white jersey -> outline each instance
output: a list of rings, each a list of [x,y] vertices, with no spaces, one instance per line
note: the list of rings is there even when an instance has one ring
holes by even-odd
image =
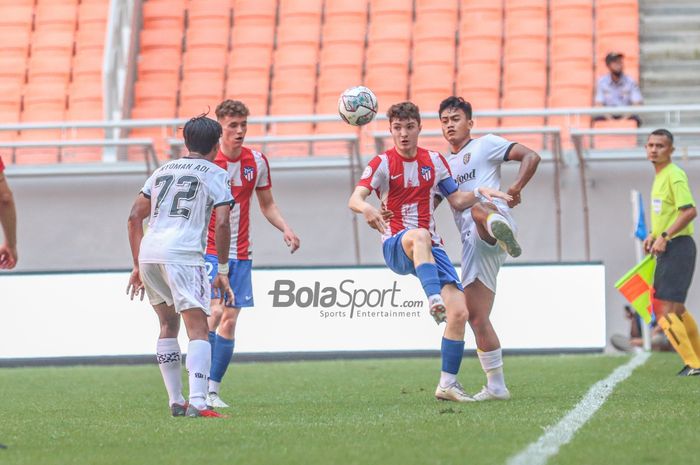
[[[167,163],[156,170],[146,182],[142,190],[143,195],[151,200],[151,213],[147,231],[141,243],[139,257],[139,262],[144,263],[203,265],[209,221],[213,207],[233,203],[229,177],[226,171],[205,159],[184,157]]]
[[[508,154],[515,143],[495,135],[489,134],[477,139],[470,139],[459,152],[449,154],[447,158],[452,175],[458,185],[460,191],[470,192],[479,187],[487,187],[500,190],[501,176],[501,165],[508,160]],[[462,242],[465,241],[473,224],[470,208],[462,211],[452,209],[456,225],[459,229]],[[502,213],[508,214],[509,209],[505,201],[494,199],[494,203]]]

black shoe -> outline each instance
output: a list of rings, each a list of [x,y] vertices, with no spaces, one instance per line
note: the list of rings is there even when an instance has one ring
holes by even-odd
[[[677,373],[677,376],[687,376],[689,371],[692,369],[687,365],[683,365],[685,366]]]

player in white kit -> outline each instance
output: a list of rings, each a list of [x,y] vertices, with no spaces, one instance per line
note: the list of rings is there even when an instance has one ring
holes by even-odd
[[[461,259],[462,273],[461,279],[469,313],[469,323],[475,336],[479,360],[487,377],[487,385],[473,397],[476,401],[491,400],[506,400],[511,397],[504,381],[502,354],[499,339],[490,321],[490,315],[495,297],[498,271],[506,258],[506,253],[514,257],[521,255],[521,249],[516,239],[516,226],[509,210],[521,202],[521,192],[535,173],[540,160],[539,155],[527,147],[492,134],[475,139],[470,138],[473,125],[471,104],[460,97],[453,96],[444,100],[439,107],[443,135],[449,144],[451,151],[447,158],[451,171],[460,191],[472,192],[478,185],[500,190],[502,164],[508,161],[519,161],[521,165],[516,179],[506,192],[513,198],[508,202],[494,198],[492,202],[482,201],[463,211],[453,210],[456,225],[459,229],[463,246]]]
[[[222,416],[206,407],[207,383],[211,362],[207,320],[211,290],[204,260],[208,224],[213,209],[217,213],[216,235],[218,256],[220,261],[218,274],[212,285],[232,302],[233,296],[227,279],[230,232],[229,212],[233,202],[228,173],[211,162],[218,151],[222,130],[219,123],[202,115],[188,121],[183,128],[185,144],[189,152],[187,156],[164,164],[149,177],[134,204],[129,217],[129,238],[134,266],[127,289],[132,299],[138,294],[143,299],[144,289],[159,318],[160,334],[157,345],[157,358],[169,398],[172,416],[207,417]],[[181,365],[181,351],[177,340],[181,316],[184,321],[189,339],[187,355],[187,369],[189,373],[189,403],[182,396]],[[150,215],[148,229],[144,236],[143,221]]]

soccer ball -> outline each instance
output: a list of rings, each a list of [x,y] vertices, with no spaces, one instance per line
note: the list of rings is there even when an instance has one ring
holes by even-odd
[[[338,110],[341,117],[346,123],[355,126],[361,126],[367,124],[373,120],[376,115],[378,107],[377,99],[375,95],[369,88],[362,86],[357,86],[346,89],[341,95],[338,102]]]

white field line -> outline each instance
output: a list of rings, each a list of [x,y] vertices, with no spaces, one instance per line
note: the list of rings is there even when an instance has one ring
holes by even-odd
[[[556,424],[547,428],[543,435],[520,452],[509,459],[506,465],[545,465],[549,458],[557,454],[562,446],[569,443],[575,434],[595,413],[605,402],[617,384],[629,377],[635,369],[645,363],[650,355],[649,351],[636,354],[628,363],[617,368],[606,378],[594,384],[580,402]]]

